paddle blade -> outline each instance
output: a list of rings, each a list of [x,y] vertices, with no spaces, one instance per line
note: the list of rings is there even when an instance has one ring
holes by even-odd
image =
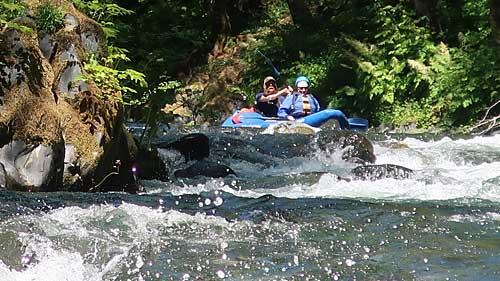
[[[356,118],[350,118],[348,119],[349,125],[351,130],[359,130],[364,131],[368,130],[369,123],[367,119],[362,118],[358,118],[354,117]]]
[[[241,123],[240,116],[240,114],[234,114],[232,118],[231,119],[234,124],[238,124]]]

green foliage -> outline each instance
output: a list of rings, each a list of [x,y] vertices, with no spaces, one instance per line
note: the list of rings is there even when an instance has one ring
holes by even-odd
[[[477,48],[467,50],[467,48],[458,49],[454,48],[450,50],[450,62],[446,68],[436,68],[436,78],[430,90],[430,96],[435,107],[443,121],[450,125],[467,124],[481,116],[485,108],[500,98],[498,87],[500,80],[498,73],[500,73],[500,63],[499,54],[494,46],[490,46],[486,40]]]
[[[297,26],[288,20],[287,0],[263,1],[262,12],[255,16],[248,11],[235,11],[242,16],[238,23],[251,22],[255,26],[245,25],[246,31],[251,33],[241,50],[241,42],[229,38],[227,46],[239,50],[230,56],[207,58],[211,48],[211,23],[207,9],[207,1],[189,0],[145,1],[73,0],[80,8],[114,32],[106,31],[117,46],[126,46],[130,51],[130,61],[118,54],[113,63],[100,61],[102,65],[112,68],[139,69],[149,84],[159,86],[143,90],[141,94],[127,90],[136,74],[112,72],[108,69],[97,69],[92,73],[106,73],[101,81],[106,87],[128,93],[126,104],[137,104],[146,109],[147,114],[166,103],[163,112],[194,119],[203,114],[202,109],[207,100],[208,91],[202,88],[178,86],[161,94],[154,94],[167,77],[185,77],[187,81],[195,67],[208,74],[219,73],[236,61],[244,64],[243,84],[227,85],[228,89],[246,93],[249,101],[253,101],[255,94],[262,90],[262,77],[274,74],[263,58],[254,52],[256,47],[263,51],[280,71],[279,85],[292,84],[296,75],[306,75],[312,80],[312,92],[330,106],[345,109],[348,114],[368,118],[372,124],[389,123],[399,126],[417,125],[424,128],[437,125],[456,126],[470,123],[489,105],[500,98],[498,88],[499,47],[491,40],[491,29],[488,19],[489,11],[488,0],[464,0],[461,7],[457,1],[438,1],[438,13],[443,30],[442,34],[433,34],[428,25],[429,20],[415,16],[414,6],[405,1],[390,7],[385,0],[361,1],[346,1],[324,0],[316,2],[311,7],[320,19],[309,26]],[[242,8],[251,1],[237,1],[227,6]],[[130,11],[117,7],[122,2],[136,13],[130,17]],[[119,82],[113,81],[113,77],[126,77]],[[147,120],[158,120],[152,117]]]
[[[179,82],[174,80],[169,80],[167,81],[163,81],[158,85],[149,91],[147,99],[143,102],[147,102],[148,106],[146,118],[145,123],[146,127],[143,132],[138,142],[146,146],[149,146],[153,138],[156,136],[158,128],[157,124],[160,118],[161,113],[160,109],[165,106],[165,105],[170,98],[170,95],[177,89],[182,86]]]
[[[283,1],[278,1],[274,3],[266,3],[267,6],[265,7],[264,11],[266,12],[264,17],[262,21],[262,26],[275,26],[277,22],[281,21],[283,19],[283,15],[285,15],[289,14],[287,3]]]
[[[132,69],[119,70],[112,67],[121,60],[128,60],[125,49],[113,48],[109,48],[109,56],[98,60],[93,54],[89,55],[84,66],[86,73],[83,78],[92,80],[99,86],[103,94],[102,98],[114,98],[127,105],[140,104],[144,102],[144,96],[139,94],[137,90],[131,87],[130,84],[143,88],[147,87],[147,83],[145,79],[144,74]],[[121,92],[121,96],[116,95],[117,92]]]
[[[433,126],[438,120],[435,118],[432,106],[424,102],[420,103],[416,102],[404,102],[400,104],[394,104],[392,108],[393,111],[391,117],[386,114],[380,114],[381,123],[391,124],[397,127],[402,127],[407,126],[412,124],[416,124],[420,128],[428,128]]]
[[[120,36],[116,38],[117,43],[130,49],[133,67],[146,74],[149,83],[153,85],[160,83],[163,76],[176,76],[181,72],[186,73],[190,67],[206,63],[206,56],[212,46],[209,40],[210,25],[207,19],[207,11],[203,4],[204,1],[187,0],[169,0],[167,1],[137,1],[133,6],[133,11],[141,16],[132,16],[122,17],[116,24],[120,31]]]
[[[104,32],[108,38],[115,38],[118,32],[115,21],[117,17],[134,14],[133,11],[123,8],[118,5],[114,3],[108,3],[108,1],[98,0],[85,1],[83,0],[72,0],[76,7],[101,24]]]
[[[4,29],[10,28],[18,30],[24,32],[30,32],[31,30],[30,28],[23,25],[12,22],[12,20],[24,14],[26,9],[26,7],[20,1],[16,0],[4,0],[0,2],[0,25]]]
[[[347,35],[343,36],[351,50],[347,55],[355,64],[356,83],[341,88],[338,92],[350,96],[354,99],[353,106],[363,105],[372,107],[372,118],[381,123],[391,123],[398,126],[405,126],[412,123],[424,128],[439,124],[451,127],[469,123],[481,113],[486,104],[491,103],[498,97],[497,89],[498,81],[498,51],[489,43],[490,29],[487,19],[488,9],[487,2],[484,0],[479,2],[466,1],[464,8],[466,18],[477,18],[470,30],[459,34],[459,47],[451,47],[441,43],[436,44],[428,27],[422,24],[403,6],[386,6],[376,10],[374,18],[379,27],[369,43],[364,43]]]
[[[38,29],[46,33],[50,33],[54,32],[60,28],[64,26],[64,16],[62,11],[57,7],[53,5],[49,2],[47,2],[38,7],[36,14],[36,21]]]
[[[352,61],[356,63],[357,86],[347,88],[358,102],[354,105],[366,104],[375,107],[377,115],[380,120],[392,119],[388,115],[399,114],[395,109],[388,111],[394,105],[413,100],[418,100],[419,91],[426,90],[421,88],[427,85],[431,74],[429,68],[425,65],[432,57],[435,48],[431,38],[430,31],[420,25],[402,5],[386,6],[376,10],[375,21],[378,25],[378,31],[373,37],[373,44],[361,42],[345,35],[344,37],[353,52],[348,54]],[[345,92],[347,89],[339,89]],[[400,120],[393,120],[399,123]]]
[[[311,87],[317,87],[319,81],[325,80],[325,76],[327,72],[327,68],[328,66],[325,61],[320,58],[310,58],[304,60],[304,63],[298,63],[290,68],[291,73],[297,73],[297,76],[301,75],[305,75],[309,79],[311,83]],[[296,77],[291,77],[294,78]]]
[[[487,0],[479,1],[465,1],[463,10],[464,18],[473,19],[470,28],[459,33],[457,47],[449,47],[442,43],[437,45],[437,50],[432,60],[428,64],[433,73],[429,89],[428,103],[433,105],[434,114],[443,125],[453,127],[465,124],[469,124],[481,116],[485,108],[499,99],[498,89],[499,77],[498,79],[500,57],[496,46],[491,40],[491,30],[488,20],[489,9]]]
[[[189,123],[196,124],[197,119],[201,116],[203,107],[205,103],[204,90],[199,87],[179,87],[175,89],[175,100],[165,106],[162,111],[171,117],[178,116],[189,119]]]

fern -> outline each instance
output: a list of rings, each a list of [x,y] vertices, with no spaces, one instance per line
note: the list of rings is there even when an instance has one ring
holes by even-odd
[[[120,60],[128,60],[124,49],[114,48],[109,48],[110,54],[108,57],[98,60],[95,55],[89,55],[84,66],[86,73],[82,78],[84,80],[90,79],[96,83],[100,88],[103,94],[102,98],[113,98],[124,104],[129,105],[139,104],[144,102],[144,96],[139,94],[137,90],[129,85],[134,85],[141,88],[147,88],[147,83],[143,73],[130,69],[120,70],[110,67],[115,64]],[[121,97],[116,95],[117,91],[121,93]]]
[[[46,33],[51,33],[62,27],[64,24],[64,16],[61,10],[55,6],[47,2],[40,6],[37,10],[36,15],[36,19],[37,25],[39,29]]]
[[[121,7],[116,4],[112,3],[105,3],[95,0],[90,1],[76,0],[72,0],[76,7],[101,24],[102,27],[105,34],[108,38],[112,38],[116,37],[117,31],[115,24],[113,21],[116,17],[133,14],[133,11]]]

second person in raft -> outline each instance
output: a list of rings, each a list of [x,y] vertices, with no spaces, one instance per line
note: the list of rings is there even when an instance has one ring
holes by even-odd
[[[345,115],[342,111],[333,109],[327,109],[321,110],[319,103],[313,95],[309,93],[309,85],[310,83],[308,78],[304,76],[298,76],[295,81],[295,86],[298,92],[288,95],[280,105],[279,109],[277,114],[279,118],[284,119],[302,121],[307,124],[314,127],[318,127],[330,119],[335,119],[339,122],[341,129],[348,129],[350,128],[347,117]]]
[[[277,117],[277,112],[281,102],[284,100],[287,95],[293,92],[293,90],[289,85],[284,88],[278,91],[277,83],[273,76],[269,76],[264,79],[263,84],[263,92],[256,94],[256,109],[266,117]]]

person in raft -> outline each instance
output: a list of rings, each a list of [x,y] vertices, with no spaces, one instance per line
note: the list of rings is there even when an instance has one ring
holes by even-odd
[[[293,92],[293,87],[288,86],[278,91],[277,87],[277,83],[274,77],[269,76],[264,79],[263,86],[263,92],[256,94],[256,102],[255,106],[258,111],[267,117],[277,117],[277,112],[281,102],[284,100],[287,95]]]
[[[277,114],[280,119],[297,120],[305,123],[311,126],[318,127],[330,119],[337,119],[340,125],[341,129],[348,129],[350,128],[347,117],[345,115],[342,111],[333,109],[327,109],[321,110],[318,100],[309,92],[309,88],[310,82],[308,78],[304,76],[298,76],[295,81],[296,92],[287,96],[281,104]]]

